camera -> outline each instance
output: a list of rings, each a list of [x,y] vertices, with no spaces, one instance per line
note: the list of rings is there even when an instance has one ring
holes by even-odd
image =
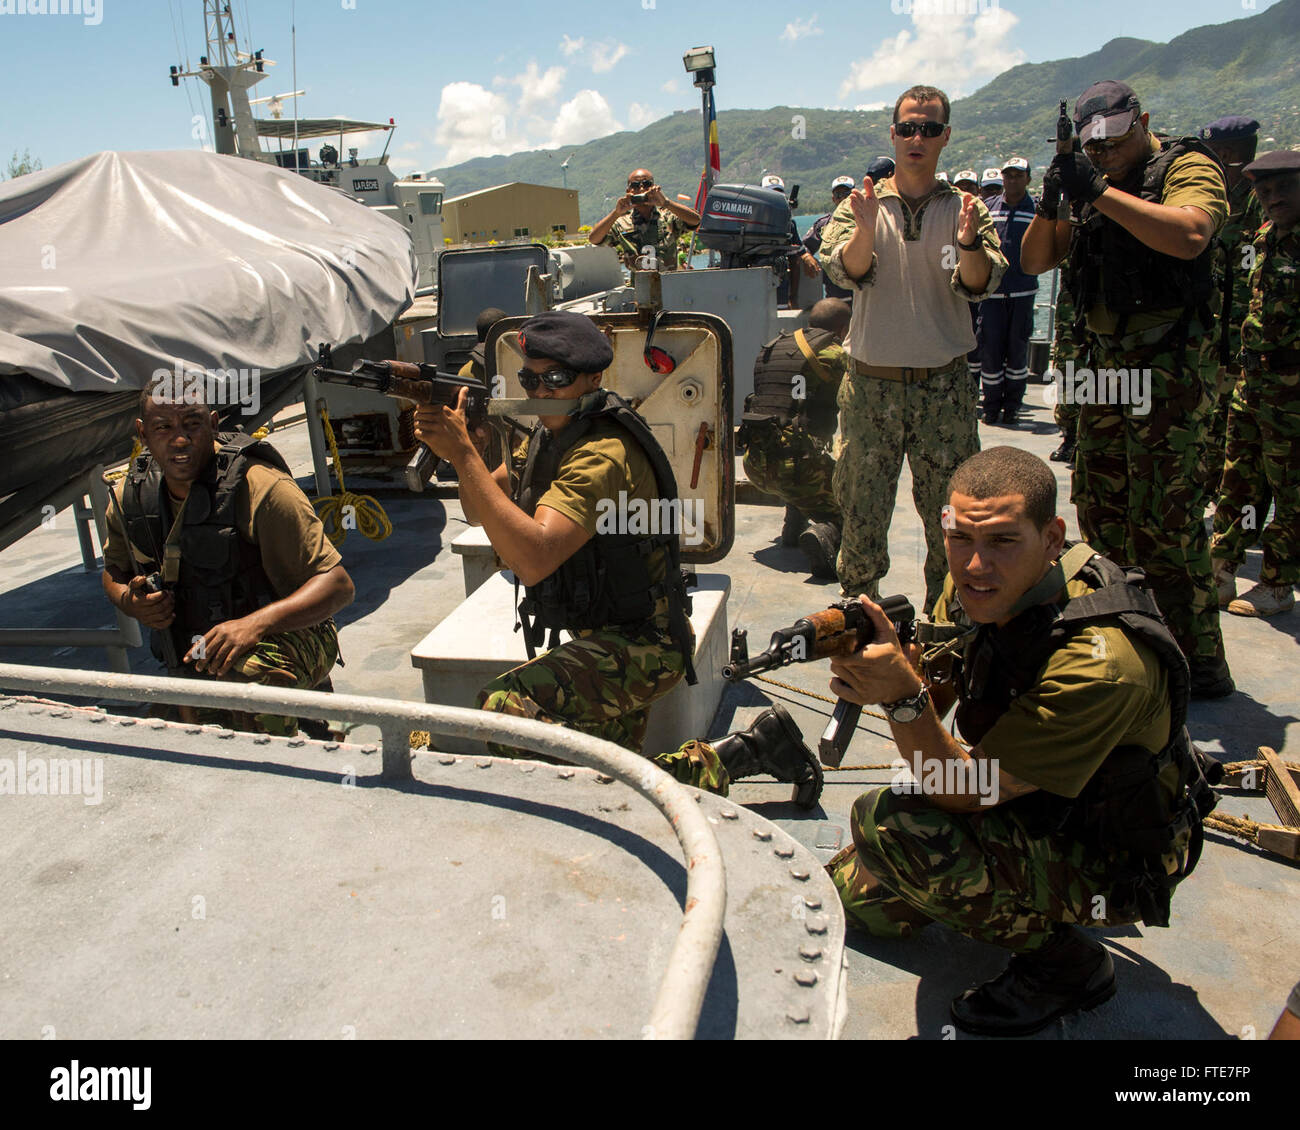
[[[157,571],[145,577],[145,588],[152,593],[156,593],[165,591],[167,587],[164,582],[160,572]]]
[[[629,194],[629,201],[633,204],[643,204],[648,202],[649,197],[649,193],[641,193],[637,194]]]

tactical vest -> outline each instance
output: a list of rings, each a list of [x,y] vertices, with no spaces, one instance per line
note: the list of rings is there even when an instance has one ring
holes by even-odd
[[[216,437],[222,446],[191,489],[185,504],[179,538],[179,570],[176,579],[166,578],[175,600],[175,620],[169,629],[179,658],[185,656],[195,636],[203,636],[217,623],[244,616],[279,599],[263,568],[259,548],[238,535],[235,518],[236,496],[254,457],[289,473],[288,465],[271,445],[243,434],[223,433]],[[146,572],[163,571],[171,519],[164,509],[165,484],[160,468],[146,451],[137,458],[123,487],[122,507],[128,541],[138,554],[149,561]],[[153,635],[153,652],[162,659],[162,643],[156,630]]]
[[[837,422],[837,383],[830,379],[806,380],[805,397],[797,400],[793,395],[795,378],[801,375],[810,358],[820,366],[817,356],[820,351],[836,341],[834,334],[827,330],[809,329],[803,332],[810,353],[803,352],[793,332],[784,332],[761,348],[754,370],[754,393],[746,400],[744,421],[752,424],[774,420],[783,425],[795,423],[816,436],[827,439],[834,435]]]
[[[1198,313],[1205,329],[1213,323],[1208,301],[1218,287],[1215,268],[1216,239],[1195,258],[1189,261],[1155,251],[1090,204],[1085,204],[1073,233],[1068,263],[1069,287],[1082,317],[1099,302],[1120,318],[1116,336],[1124,336],[1130,315],[1176,308],[1184,311],[1179,321],[1184,331],[1192,313]],[[1143,167],[1138,197],[1159,204],[1166,177],[1175,160],[1191,152],[1211,158],[1223,177],[1222,165],[1212,152],[1194,137],[1183,137],[1170,141]]]
[[[696,684],[689,620],[691,604],[681,572],[679,531],[650,534],[597,533],[547,578],[526,589],[517,609],[530,659],[550,630],[552,647],[557,645],[559,630],[576,631],[618,627],[633,635],[652,618],[657,600],[668,598],[671,636],[683,655],[688,685]],[[601,421],[612,422],[648,455],[655,477],[657,497],[670,501],[678,498],[676,480],[667,457],[646,422],[620,396],[605,388],[583,396],[579,410],[561,432],[554,434],[540,426],[533,431],[515,501],[530,517],[553,481],[565,455]],[[650,580],[649,559],[657,548],[666,553],[665,576],[658,584]]]
[[[1202,844],[1202,820],[1218,803],[1209,781],[1223,772],[1217,764],[1207,762],[1191,742],[1184,725],[1191,686],[1188,665],[1167,627],[1138,570],[1126,570],[1095,554],[1073,574],[1099,588],[1091,593],[1070,599],[1066,605],[1033,604],[1003,627],[981,624],[953,670],[959,698],[956,720],[964,740],[977,745],[1016,698],[1032,689],[1052,653],[1086,624],[1118,625],[1155,652],[1170,681],[1170,738],[1157,753],[1137,746],[1119,746],[1110,753],[1075,799],[1040,790],[1008,803],[1033,836],[1059,834],[1085,842],[1092,851],[1114,854],[1118,861],[1110,908],[1115,914],[1141,918],[1148,926],[1168,926],[1171,890],[1196,866]],[[1175,875],[1167,874],[1161,859],[1187,834],[1186,855]],[[1172,795],[1160,777],[1170,764],[1177,766],[1177,782]]]

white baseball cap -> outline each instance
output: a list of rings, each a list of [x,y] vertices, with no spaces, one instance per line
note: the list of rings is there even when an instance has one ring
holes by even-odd
[[[839,176],[834,179],[831,186],[833,192],[838,187],[846,187],[852,189],[856,186],[852,177],[848,176]]]
[[[982,187],[992,185],[1001,185],[1003,181],[1000,168],[990,167],[985,169],[982,175],[980,183]]]
[[[957,173],[953,183],[967,181],[978,184],[979,177],[973,169],[965,169]]]
[[[761,183],[761,187],[766,188],[771,188],[784,193],[785,188],[783,180],[778,176],[771,174],[763,176]]]
[[[1029,164],[1024,158],[1018,157],[1014,157],[1004,162],[1002,169],[1004,171],[1011,169],[1024,171],[1028,173],[1030,168]]]

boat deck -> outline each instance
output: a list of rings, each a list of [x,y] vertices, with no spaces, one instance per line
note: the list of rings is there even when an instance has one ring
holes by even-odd
[[[1088,1014],[1058,1022],[1036,1039],[1223,1039],[1267,1035],[1300,971],[1293,944],[1300,916],[1300,870],[1233,839],[1209,832],[1199,870],[1175,893],[1171,929],[1132,927],[1102,932],[1117,961],[1120,991],[1115,1000]],[[345,666],[333,672],[338,692],[421,700],[421,674],[410,665],[410,650],[463,596],[460,560],[447,545],[465,526],[456,501],[384,493],[381,501],[395,529],[381,544],[350,533],[341,551],[357,587],[357,601],[339,616]],[[933,925],[909,942],[879,941],[851,931],[848,938],[848,1015],[845,1037],[949,1039],[948,1001],[956,994],[999,971],[1004,953]],[[1300,679],[1300,611],[1261,621],[1223,616],[1228,653],[1239,692],[1224,701],[1192,704],[1188,725],[1195,740],[1227,761],[1247,759],[1263,744],[1300,760]],[[799,551],[779,546],[780,509],[740,504],[734,548],[725,561],[701,571],[730,574],[729,626],[748,628],[754,651],[773,629],[836,598],[835,585],[808,580]],[[111,625],[97,574],[83,573],[70,511],[26,538],[0,556],[0,627]],[[790,805],[788,785],[741,782],[731,797],[777,824],[823,861],[846,839],[851,803],[865,788],[888,782],[893,771],[863,768],[895,757],[885,724],[866,717],[841,771],[829,773],[820,811],[806,815]],[[830,705],[762,682],[728,689],[711,729],[715,737],[745,724],[772,700],[784,702],[814,744]],[[923,544],[904,466],[890,539],[892,569],[881,591],[909,593],[919,606]],[[1046,457],[1058,441],[1039,388],[1031,387],[1021,430],[980,427],[984,446],[1010,442]],[[104,667],[104,652],[0,648],[0,662],[83,668]],[[306,485],[310,464],[305,431],[297,426],[272,437]],[[1269,821],[1276,820],[1263,794],[1228,793],[1218,811]],[[824,665],[785,668],[780,679],[806,691],[827,694]],[[262,832],[268,859],[293,816],[285,814]],[[10,917],[0,930],[7,952],[26,945],[21,926]],[[143,647],[132,654],[133,671],[159,673]],[[374,953],[400,924],[375,921]],[[1260,559],[1252,553],[1241,573],[1244,585],[1256,578]],[[143,914],[161,893],[133,891]],[[92,895],[90,873],[66,881]],[[1068,498],[1068,474],[1055,463],[1063,498]],[[1071,536],[1077,536],[1072,507],[1064,506]],[[374,741],[376,735],[357,730],[350,741]],[[401,818],[418,828],[418,813],[408,811]],[[32,861],[33,883],[45,873]],[[156,813],[164,824],[176,814]]]

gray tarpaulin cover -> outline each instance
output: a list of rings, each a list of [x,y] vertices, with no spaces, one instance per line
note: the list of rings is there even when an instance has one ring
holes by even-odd
[[[328,188],[266,163],[202,152],[106,152],[0,184],[0,378],[20,372],[73,392],[120,392],[144,387],[154,369],[257,369],[269,374],[313,360],[317,342],[363,342],[391,323],[413,298],[417,266],[408,234],[400,224]]]

